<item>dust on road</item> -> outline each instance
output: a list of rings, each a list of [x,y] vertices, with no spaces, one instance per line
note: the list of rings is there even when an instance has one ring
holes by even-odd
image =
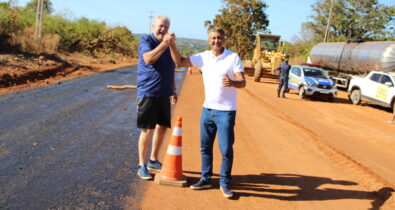
[[[234,148],[235,152],[232,186],[236,196],[231,200],[225,199],[219,189],[219,181],[220,153],[216,144],[214,152],[214,185],[212,189],[196,191],[190,189],[165,186],[149,182],[143,200],[139,206],[132,202],[132,196],[126,208],[160,209],[204,209],[209,207],[213,209],[395,209],[395,201],[392,191],[395,185],[395,126],[384,123],[391,116],[390,112],[370,105],[356,106],[349,103],[345,92],[340,92],[338,99],[333,103],[317,100],[300,100],[296,93],[291,92],[286,99],[276,97],[276,82],[263,80],[260,84],[248,78],[247,87],[239,91],[235,133],[236,137]],[[204,98],[203,84],[200,73],[186,77],[173,117],[183,116],[183,169],[190,185],[197,181],[200,175],[199,120]],[[164,143],[161,156],[163,161],[167,143]]]

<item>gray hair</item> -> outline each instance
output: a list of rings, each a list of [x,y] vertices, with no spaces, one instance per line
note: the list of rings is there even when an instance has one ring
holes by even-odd
[[[222,28],[214,27],[215,28],[211,28],[208,30],[208,34],[210,34],[212,32],[216,32],[220,33],[223,37],[225,37],[225,33],[223,29]]]
[[[170,19],[166,16],[156,16],[154,22],[156,22],[158,20],[164,20],[168,21],[168,22],[170,26]]]

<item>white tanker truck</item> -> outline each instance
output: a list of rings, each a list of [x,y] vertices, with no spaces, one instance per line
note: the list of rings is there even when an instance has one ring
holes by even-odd
[[[361,42],[357,43],[353,42],[343,42],[321,43],[318,44],[313,47],[310,54],[310,60],[312,64],[316,64],[328,71],[331,78],[335,81],[337,86],[347,89],[351,78],[357,75],[361,76],[367,74],[372,71],[395,72],[395,41],[372,41],[368,42]]]

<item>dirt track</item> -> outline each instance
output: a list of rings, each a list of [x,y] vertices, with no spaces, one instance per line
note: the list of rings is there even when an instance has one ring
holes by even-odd
[[[218,177],[220,162],[220,155],[217,145],[214,152],[214,185],[212,189],[201,191],[194,191],[188,188],[169,187],[149,182],[142,202],[139,208],[146,209],[304,209],[395,209],[395,200],[391,188],[395,189],[395,126],[384,123],[391,117],[391,112],[371,106],[356,106],[349,104],[345,91],[340,93],[340,98],[333,103],[316,100],[300,100],[295,93],[289,93],[287,99],[275,97],[276,82],[265,81],[261,83],[254,83],[251,78],[247,78],[247,87],[239,91],[236,124],[235,160],[234,158],[232,188],[236,194],[233,200],[226,200],[218,188]],[[188,177],[188,184],[196,182],[200,176],[199,121],[204,95],[201,74],[194,74],[186,77],[173,117],[183,116],[183,174]],[[126,208],[137,208],[131,197]],[[162,161],[167,145],[166,141],[162,148]]]

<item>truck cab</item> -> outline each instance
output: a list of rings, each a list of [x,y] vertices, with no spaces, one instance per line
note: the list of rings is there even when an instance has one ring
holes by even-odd
[[[395,98],[395,72],[391,72],[371,71],[367,76],[363,77],[353,77],[350,81],[348,90],[348,94],[350,101],[354,104],[361,104],[362,101],[366,101],[386,107],[392,108],[395,112],[394,102]]]

